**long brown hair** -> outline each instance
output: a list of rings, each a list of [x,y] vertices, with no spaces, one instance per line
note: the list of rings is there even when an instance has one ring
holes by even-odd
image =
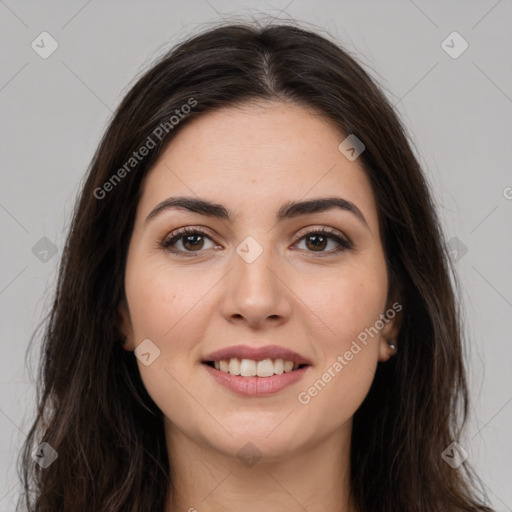
[[[402,124],[380,88],[355,58],[328,37],[290,23],[264,26],[248,23],[218,25],[184,41],[159,59],[138,80],[120,104],[92,160],[78,200],[62,256],[53,305],[45,321],[37,393],[37,415],[19,457],[19,471],[25,487],[17,509],[41,512],[148,512],[163,511],[170,478],[162,414],[143,387],[133,353],[122,350],[117,314],[124,297],[124,274],[126,257],[142,180],[173,135],[194,118],[212,110],[257,99],[290,101],[327,115],[344,134],[355,134],[366,146],[359,159],[370,179],[377,203],[382,237],[390,279],[390,291],[399,295],[403,310],[397,355],[386,363],[379,363],[372,387],[354,417],[351,453],[351,482],[357,505],[362,512],[491,511],[472,490],[477,479],[466,461],[455,470],[443,459],[442,452],[454,441],[460,441],[469,408],[460,312],[454,289],[458,286],[428,186]],[[58,453],[58,459],[44,469],[34,462],[31,452],[44,441]],[[144,145],[150,149],[143,158],[133,157]]]

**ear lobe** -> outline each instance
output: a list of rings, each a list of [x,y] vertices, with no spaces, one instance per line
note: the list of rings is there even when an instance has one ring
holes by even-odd
[[[121,347],[127,351],[133,351],[135,347],[133,345],[133,330],[130,317],[125,299],[124,298],[116,313],[117,319],[117,326],[120,333],[124,340]]]
[[[401,327],[403,315],[403,306],[396,300],[386,311],[383,316],[383,321],[385,324],[381,331],[381,338],[379,350],[379,361],[386,362],[395,354],[397,349],[398,349],[396,341]],[[397,348],[394,349],[389,345],[393,345]]]
[[[395,355],[397,350],[396,341],[391,339],[388,343],[383,339],[381,339],[379,348],[379,352],[378,361],[381,362],[385,362]]]

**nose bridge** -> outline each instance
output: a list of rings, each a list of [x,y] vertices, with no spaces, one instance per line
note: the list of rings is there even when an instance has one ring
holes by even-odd
[[[288,317],[290,308],[289,298],[285,287],[278,277],[281,266],[278,260],[278,256],[269,244],[269,238],[260,237],[260,242],[250,235],[239,244],[233,257],[233,270],[230,274],[229,282],[225,299],[225,314],[231,317],[236,316],[242,316],[252,323],[264,320],[269,317]]]

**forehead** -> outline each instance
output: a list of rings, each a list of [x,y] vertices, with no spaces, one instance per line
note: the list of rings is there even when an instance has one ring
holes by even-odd
[[[140,208],[146,215],[154,205],[172,195],[185,195],[205,197],[227,205],[234,211],[255,210],[261,213],[270,209],[277,210],[284,200],[296,200],[314,197],[338,195],[356,203],[366,216],[369,224],[377,225],[377,213],[371,185],[364,169],[358,160],[350,161],[337,148],[346,136],[330,120],[316,111],[295,105],[276,102],[260,102],[237,107],[228,107],[203,114],[184,126],[170,142],[144,180]]]

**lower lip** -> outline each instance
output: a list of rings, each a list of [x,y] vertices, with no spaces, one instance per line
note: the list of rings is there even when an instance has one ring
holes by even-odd
[[[284,372],[279,375],[274,375],[270,377],[244,377],[222,372],[206,364],[202,364],[205,368],[216,381],[232,391],[245,396],[262,396],[276,393],[300,380],[308,370],[309,365],[290,372]]]

